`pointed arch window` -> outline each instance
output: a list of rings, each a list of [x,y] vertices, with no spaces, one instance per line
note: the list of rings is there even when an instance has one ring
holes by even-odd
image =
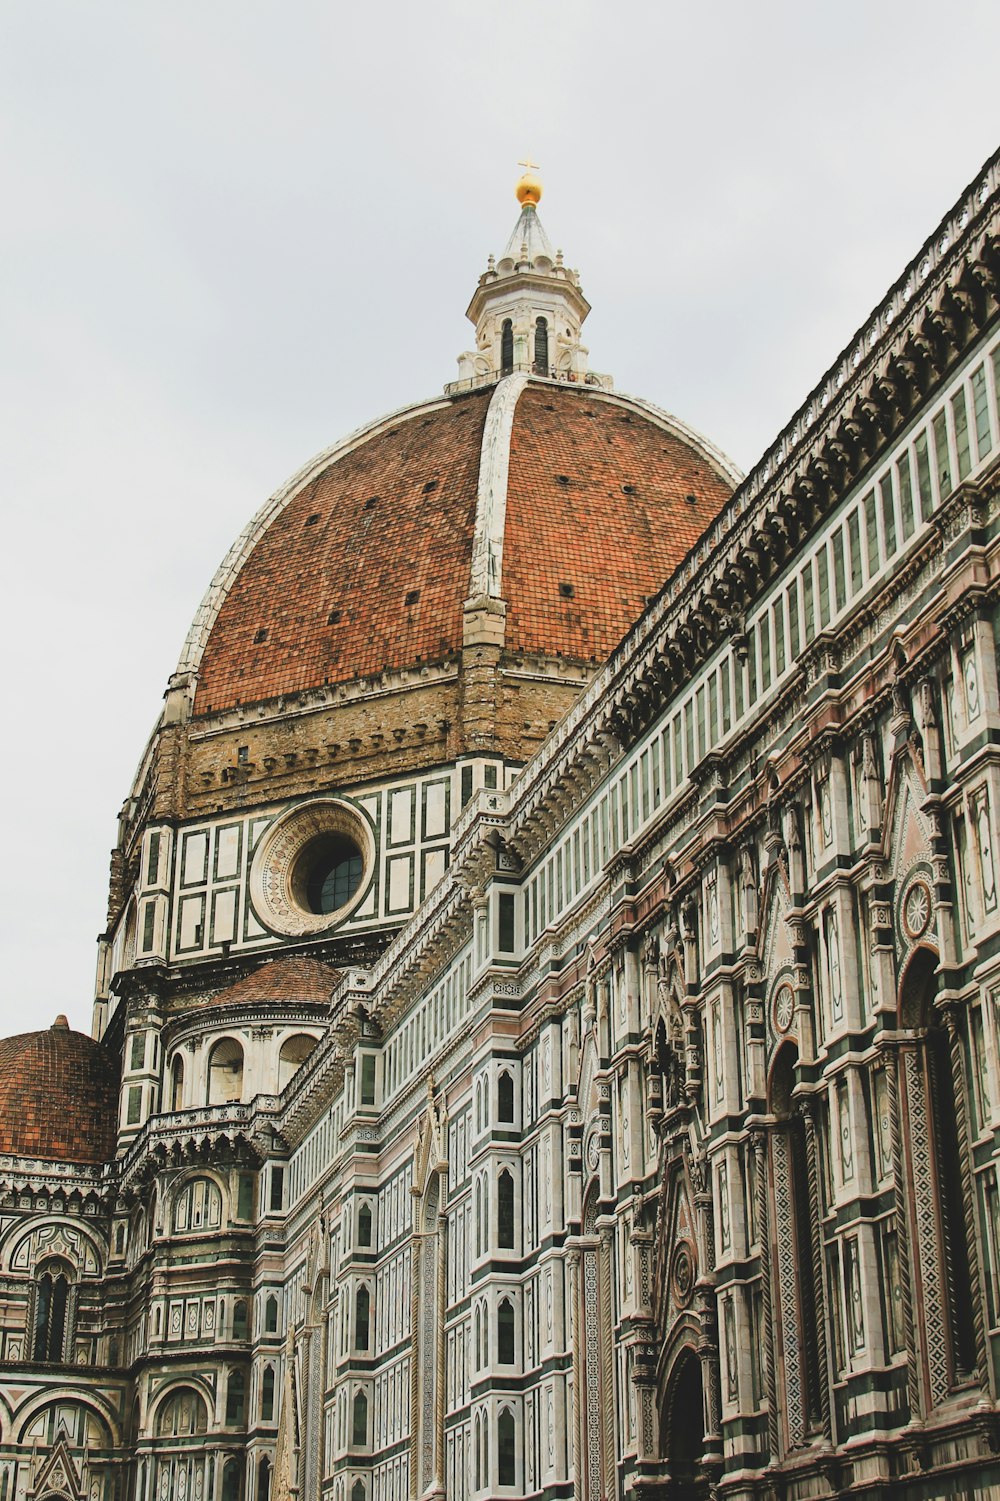
[[[351,1493],[351,1501],[365,1501],[365,1486],[363,1481],[359,1478],[353,1482]]]
[[[356,1291],[355,1314],[355,1348],[366,1352],[369,1348],[370,1294],[367,1286],[361,1285]]]
[[[49,1263],[42,1268],[36,1282],[33,1351],[33,1360],[45,1362],[63,1362],[66,1358],[69,1329],[70,1276],[68,1268],[58,1263]]]
[[[514,358],[514,346],[512,322],[509,318],[502,323],[501,336],[501,374],[507,374],[513,372]]]
[[[265,1333],[276,1333],[278,1326],[278,1307],[277,1298],[273,1295],[269,1295],[265,1304]]]
[[[268,1457],[264,1456],[260,1462],[257,1474],[257,1484],[256,1501],[269,1501],[270,1495],[270,1487],[271,1465]]]
[[[549,341],[547,320],[543,317],[537,317],[534,334],[534,370],[536,374],[547,375],[549,371]]]
[[[231,1458],[225,1461],[222,1484],[221,1501],[239,1501],[240,1491],[240,1470],[238,1460]]]
[[[352,1441],[354,1446],[364,1447],[368,1440],[368,1400],[364,1391],[359,1391],[354,1395],[352,1414]]]
[[[512,1174],[507,1168],[503,1168],[498,1175],[497,1184],[497,1244],[500,1249],[515,1249],[514,1223],[514,1182]]]
[[[497,1485],[513,1487],[516,1483],[516,1452],[515,1448],[516,1432],[514,1415],[510,1408],[504,1406],[501,1410],[497,1423]]]
[[[232,1332],[234,1340],[245,1340],[248,1336],[249,1322],[247,1302],[240,1300],[234,1304],[233,1311]]]
[[[502,1069],[498,1075],[497,1088],[497,1118],[500,1123],[514,1123],[514,1086],[513,1077],[509,1069]]]
[[[275,1375],[274,1368],[269,1365],[265,1369],[262,1382],[261,1418],[263,1422],[269,1423],[273,1422],[275,1402]]]
[[[372,1210],[368,1204],[363,1203],[359,1209],[358,1218],[358,1247],[370,1247],[372,1243]]]
[[[509,1298],[505,1297],[499,1301],[497,1312],[497,1364],[513,1365],[515,1361],[515,1315],[513,1306]]]

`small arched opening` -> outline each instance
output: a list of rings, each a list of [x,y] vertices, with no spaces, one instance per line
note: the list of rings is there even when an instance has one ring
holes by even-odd
[[[501,374],[507,374],[513,372],[514,358],[514,343],[512,322],[509,318],[503,321],[501,332]]]
[[[225,1038],[216,1044],[210,1053],[208,1075],[208,1105],[215,1105],[240,1101],[242,1097],[244,1065],[244,1055],[242,1045],[234,1038]]]
[[[538,317],[535,324],[534,339],[534,373],[541,375],[547,375],[549,371],[549,337],[547,320],[543,317]]]
[[[180,1054],[175,1054],[171,1064],[170,1085],[170,1111],[180,1111],[183,1107],[184,1075],[184,1063]]]
[[[660,1451],[667,1463],[670,1479],[668,1494],[672,1501],[705,1501],[709,1494],[708,1479],[701,1465],[704,1445],[704,1405],[701,1364],[693,1349],[685,1348],[679,1355],[669,1377],[660,1415]]]
[[[316,1047],[317,1039],[306,1034],[298,1034],[285,1039],[280,1048],[278,1064],[278,1091],[282,1091],[286,1085]]]

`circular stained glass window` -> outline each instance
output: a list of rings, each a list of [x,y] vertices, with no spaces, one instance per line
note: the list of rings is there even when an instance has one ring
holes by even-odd
[[[251,897],[258,916],[271,930],[291,936],[321,933],[345,920],[363,898],[374,863],[374,842],[370,825],[354,806],[331,797],[297,807],[276,820],[257,847],[251,869]]]

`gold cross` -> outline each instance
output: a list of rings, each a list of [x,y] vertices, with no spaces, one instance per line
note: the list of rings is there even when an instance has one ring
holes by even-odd
[[[519,161],[518,164],[524,168],[526,173],[540,170],[539,165],[534,163],[530,160]]]

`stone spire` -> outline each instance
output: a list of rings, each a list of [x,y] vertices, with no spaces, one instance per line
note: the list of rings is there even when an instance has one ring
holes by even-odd
[[[580,287],[579,273],[564,266],[562,250],[554,251],[539,218],[537,206],[543,189],[531,163],[523,163],[526,169],[515,190],[522,211],[499,261],[491,255],[466,313],[476,330],[476,348],[459,356],[459,379],[446,388],[449,393],[494,381],[504,374],[524,372],[611,389],[611,378],[587,371],[587,348],[581,344],[581,327],[591,308]]]

